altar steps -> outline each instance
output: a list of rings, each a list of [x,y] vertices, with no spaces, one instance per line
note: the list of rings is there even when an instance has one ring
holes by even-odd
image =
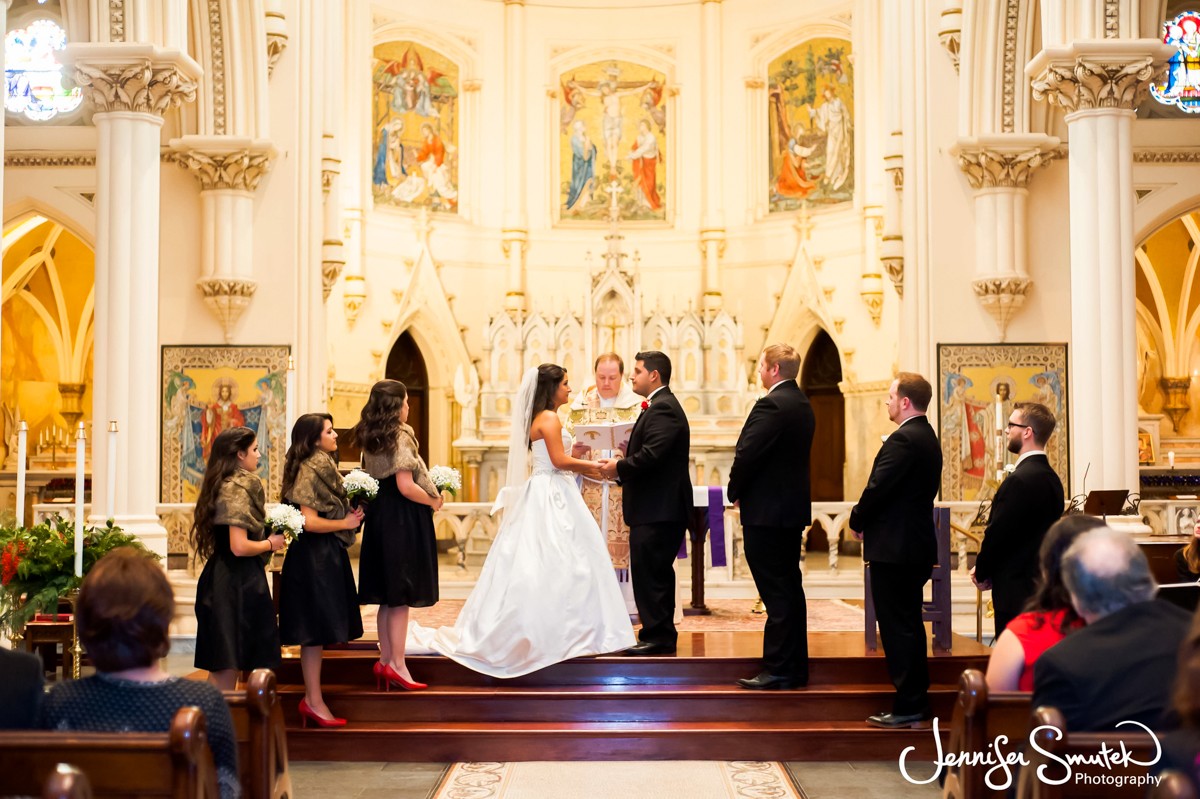
[[[813,633],[810,639],[810,685],[804,689],[785,691],[749,691],[735,686],[736,679],[756,674],[760,667],[761,633],[685,633],[676,656],[641,658],[610,656],[573,660],[512,680],[491,679],[438,656],[415,656],[407,660],[414,677],[431,685],[426,691],[376,691],[371,666],[378,655],[364,648],[326,652],[323,668],[325,698],[334,712],[350,721],[340,730],[301,729],[296,707],[303,694],[298,658],[289,651],[279,672],[291,757],[298,760],[381,760],[386,761],[679,759],[894,760],[906,746],[916,746],[916,756],[931,757],[935,744],[930,730],[878,730],[863,723],[868,715],[890,708],[892,689],[882,654],[865,652],[862,633]],[[984,667],[988,650],[968,639],[955,638],[956,653],[931,657],[932,702],[945,736],[961,670]]]

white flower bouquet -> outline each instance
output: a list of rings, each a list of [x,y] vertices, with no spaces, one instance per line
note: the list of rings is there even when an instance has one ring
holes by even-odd
[[[293,542],[303,531],[304,525],[304,516],[299,509],[287,504],[277,504],[267,512],[266,527],[269,532],[282,534],[289,542]]]
[[[434,466],[429,471],[429,475],[431,480],[439,492],[446,491],[450,492],[454,497],[462,489],[461,477],[459,471],[451,467],[443,466]]]
[[[353,504],[374,499],[378,495],[379,485],[377,480],[361,469],[354,469],[343,477],[343,485],[349,500]]]

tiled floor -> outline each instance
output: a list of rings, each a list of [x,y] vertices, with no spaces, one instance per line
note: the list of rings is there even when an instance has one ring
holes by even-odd
[[[372,799],[376,797],[392,799],[428,799],[438,786],[447,764],[417,763],[344,763],[292,762],[291,767],[294,795],[299,799]],[[937,796],[941,792],[935,782],[929,785],[913,785],[905,781],[895,763],[858,763],[840,762],[822,763],[798,762],[785,764],[807,799],[914,799]],[[930,764],[912,766],[912,778],[926,779],[933,769]],[[591,796],[569,799],[603,799],[607,796],[621,796],[618,790],[614,793],[597,792]]]

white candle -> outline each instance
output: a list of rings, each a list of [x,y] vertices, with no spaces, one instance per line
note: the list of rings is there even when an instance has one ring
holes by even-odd
[[[107,450],[107,473],[105,477],[106,487],[106,518],[112,520],[116,515],[116,485],[117,463],[117,442],[118,424],[116,420],[110,420],[108,429]]]
[[[1174,469],[1175,461],[1175,455],[1174,451],[1169,451],[1167,454],[1167,460],[1170,468]]]
[[[25,494],[26,488],[26,471],[27,439],[28,427],[26,421],[22,420],[18,426],[18,436],[16,506],[16,524],[19,528],[24,526]]]
[[[1003,432],[1005,428],[1003,416],[1003,404],[998,394],[995,404],[995,414],[996,432]]]
[[[295,385],[296,377],[294,356],[289,355],[288,362],[288,367],[286,375],[285,398],[285,424],[288,437],[296,418],[295,407],[295,393],[296,389]]]
[[[86,438],[84,423],[79,421],[77,435],[75,498],[75,573],[76,577],[82,577],[83,563],[83,531],[84,509],[84,473]]]

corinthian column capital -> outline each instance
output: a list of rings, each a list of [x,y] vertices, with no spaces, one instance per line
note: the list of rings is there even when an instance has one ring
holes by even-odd
[[[961,140],[956,148],[956,157],[972,188],[978,189],[1003,187],[1025,188],[1036,170],[1054,160],[1059,154],[1057,148],[1059,139],[1047,136],[1014,136],[1010,135]]]
[[[230,189],[254,192],[260,180],[269,170],[276,151],[268,141],[224,136],[207,137],[201,136],[186,136],[169,142],[173,152],[171,158],[200,181],[202,190]]]
[[[81,88],[85,99],[97,113],[128,111],[162,116],[170,108],[195,99],[198,81],[203,72],[193,59],[178,51],[147,45],[78,43],[68,45],[63,54],[63,60],[73,81]]]
[[[1133,40],[1112,40],[1081,41],[1064,48],[1047,48],[1038,53],[1025,69],[1031,78],[1034,97],[1062,107],[1069,112],[1096,109],[1116,109],[1133,110],[1143,101],[1151,83],[1160,79],[1173,52],[1172,48],[1155,39]]]

